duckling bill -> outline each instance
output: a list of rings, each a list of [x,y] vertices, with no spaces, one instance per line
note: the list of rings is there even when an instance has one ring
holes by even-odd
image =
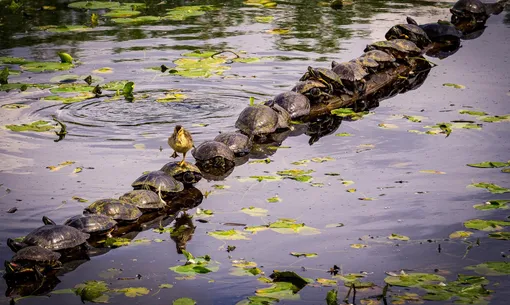
[[[183,160],[179,163],[181,166],[184,165],[186,153],[194,146],[193,141],[191,134],[180,125],[176,125],[173,133],[168,139],[168,144],[174,151],[171,157],[174,158],[178,157],[178,153],[183,153]]]

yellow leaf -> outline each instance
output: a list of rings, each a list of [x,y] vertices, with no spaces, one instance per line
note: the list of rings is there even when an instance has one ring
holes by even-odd
[[[437,174],[446,174],[446,172],[439,171],[435,170],[421,170],[418,172],[422,173]]]

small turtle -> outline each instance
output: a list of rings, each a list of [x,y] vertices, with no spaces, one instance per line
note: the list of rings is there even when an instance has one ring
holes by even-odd
[[[7,245],[15,252],[23,248],[30,246],[39,246],[49,250],[55,251],[66,250],[85,244],[90,235],[82,232],[72,227],[64,225],[53,225],[49,224],[38,228],[29,233],[20,243],[8,238]]]
[[[425,31],[430,40],[434,42],[449,42],[451,41],[456,42],[460,42],[462,34],[452,23],[442,21],[435,23],[431,23],[420,25],[418,26]],[[409,24],[418,25],[416,21],[412,17],[407,17],[407,21]]]
[[[256,136],[272,133],[277,129],[279,120],[278,115],[271,107],[264,105],[258,105],[254,106],[249,106],[244,109],[240,114],[234,126],[239,129],[244,133],[248,135],[258,135]]]
[[[135,206],[129,203],[125,202],[115,199],[101,199],[94,202],[83,210],[85,214],[96,214],[108,216],[112,218],[117,221],[134,221],[138,219],[143,213]]]
[[[88,215],[77,215],[72,217],[65,221],[64,225],[70,226],[75,228],[85,233],[97,235],[109,235],[116,227],[117,223],[114,219],[106,215],[94,214]]]
[[[265,104],[273,108],[275,104],[279,105],[289,113],[291,120],[303,116],[310,114],[310,102],[308,98],[303,94],[292,91],[289,91],[278,94],[274,99],[267,102]]]
[[[196,183],[202,179],[202,175],[199,168],[193,164],[186,162],[182,165],[177,162],[169,162],[163,166],[160,170],[173,177],[184,184],[188,185]]]
[[[318,81],[322,82],[329,87],[331,92],[336,92],[334,91],[343,92],[344,87],[342,81],[338,76],[338,75],[331,70],[326,68],[314,68],[309,65],[307,72],[301,77],[300,81],[305,81],[310,79],[314,79]]]
[[[399,59],[404,60],[409,56],[419,56],[422,54],[422,50],[416,46],[416,44],[408,40],[402,39],[396,39],[388,41],[378,41],[371,44],[366,47],[364,51],[365,52],[373,50],[380,50],[392,54],[395,58]]]
[[[454,23],[460,19],[466,19],[474,21],[478,23],[483,23],[487,20],[488,16],[485,4],[478,0],[458,0],[455,4],[450,10],[452,14],[452,20]]]
[[[276,129],[289,129],[290,127],[290,123],[291,117],[288,111],[279,105],[275,103],[274,103],[269,106],[274,111],[277,113],[277,124]]]
[[[329,87],[322,82],[313,79],[309,79],[309,80],[297,82],[295,86],[290,90],[292,91],[303,94],[309,99],[312,104],[319,103],[324,100],[331,97]]]
[[[147,173],[139,177],[131,184],[134,189],[148,189],[153,191],[157,193],[161,192],[170,193],[176,193],[181,191],[185,188],[182,182],[178,181],[173,177],[160,170]]]
[[[333,68],[332,70],[339,75],[345,85],[347,93],[358,96],[363,95],[365,90],[366,85],[365,76],[370,75],[361,65],[354,62],[348,62],[338,63],[334,61],[332,63]]]
[[[367,58],[372,59],[378,62],[380,70],[381,69],[385,69],[389,67],[393,67],[395,64],[396,60],[394,56],[385,52],[378,50],[373,50],[366,52],[359,58]]]
[[[42,277],[50,271],[60,268],[62,265],[58,259],[60,258],[61,254],[39,246],[29,246],[19,250],[10,261],[4,261],[5,270],[7,274],[18,274],[28,272],[35,272],[36,276]]]
[[[156,192],[150,190],[140,189],[139,190],[135,190],[128,192],[123,195],[119,197],[119,200],[129,203],[135,206],[141,210],[149,210],[160,209],[166,207],[166,204]]]
[[[359,57],[351,60],[350,61],[362,66],[367,72],[372,73],[376,73],[379,71],[380,65],[377,61],[369,57],[363,56]]]
[[[226,133],[222,133],[215,137],[214,140],[223,143],[229,147],[233,151],[236,156],[241,156],[245,155],[249,153],[253,145],[253,141],[247,136],[241,133],[237,132],[230,132]]]
[[[192,150],[192,155],[197,161],[197,165],[201,170],[203,172],[209,172],[214,170],[221,172],[226,172],[231,169],[235,166],[235,156],[232,150],[228,146],[223,143],[215,141],[205,141],[199,145],[199,146]]]
[[[411,24],[397,24],[391,28],[385,35],[386,40],[400,39],[404,39],[409,40],[415,43],[418,48],[422,49],[430,45],[432,42],[427,35],[427,34],[422,28],[417,25]]]

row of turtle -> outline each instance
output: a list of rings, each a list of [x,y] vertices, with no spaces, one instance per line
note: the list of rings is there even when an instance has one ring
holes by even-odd
[[[243,110],[234,125],[239,131],[219,134],[213,141],[205,141],[191,151],[196,161],[195,165],[184,161],[185,154],[194,145],[191,136],[181,126],[177,126],[168,144],[177,152],[183,153],[183,161],[166,163],[160,170],[145,173],[132,183],[133,190],[115,199],[102,199],[96,201],[83,210],[83,214],[72,217],[62,225],[58,225],[47,217],[43,218],[44,225],[32,231],[20,241],[15,241],[9,238],[6,243],[15,253],[11,260],[4,263],[7,274],[17,274],[29,271],[41,276],[60,266],[61,252],[73,249],[82,249],[89,239],[99,236],[109,235],[117,226],[136,221],[145,212],[168,209],[174,200],[186,187],[198,182],[207,173],[219,174],[229,171],[236,165],[236,158],[248,154],[251,150],[254,138],[261,138],[280,129],[290,128],[292,120],[300,118],[309,114],[311,105],[325,103],[333,96],[343,96],[355,100],[364,98],[368,77],[399,65],[409,65],[410,61],[420,57],[436,43],[458,39],[463,35],[451,24],[442,22],[420,25],[408,17],[407,23],[393,26],[385,35],[386,40],[373,43],[367,46],[363,55],[350,61],[341,63],[333,62],[330,69],[309,67],[299,81],[290,91],[282,93],[261,105],[249,106]],[[484,5],[477,0],[459,0],[452,9],[452,21],[467,19],[483,23],[487,18],[488,14],[497,13],[497,7]]]

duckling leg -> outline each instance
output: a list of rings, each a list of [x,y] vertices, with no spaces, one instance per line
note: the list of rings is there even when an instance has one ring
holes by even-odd
[[[173,154],[169,157],[173,158],[177,158],[178,156],[177,152],[174,150]]]
[[[179,166],[183,166],[185,164],[185,160],[186,152],[183,153],[183,158],[181,162],[180,161]]]

